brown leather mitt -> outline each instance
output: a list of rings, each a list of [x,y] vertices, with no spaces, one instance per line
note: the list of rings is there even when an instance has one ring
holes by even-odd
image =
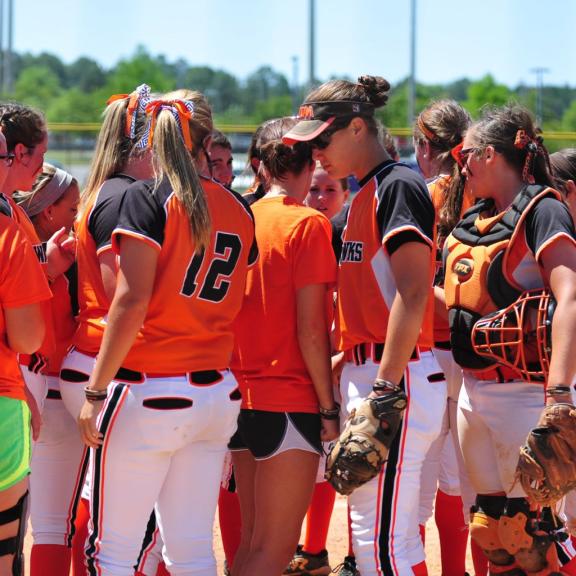
[[[332,448],[327,459],[325,477],[339,494],[347,495],[377,475],[388,458],[389,449],[398,431],[407,402],[407,397],[401,388],[397,388],[391,392],[379,397],[365,399],[357,409],[352,412],[341,435]]]
[[[521,449],[516,474],[529,500],[544,506],[551,506],[576,487],[576,408],[571,404],[556,404],[545,407],[537,425],[528,435],[525,445]]]

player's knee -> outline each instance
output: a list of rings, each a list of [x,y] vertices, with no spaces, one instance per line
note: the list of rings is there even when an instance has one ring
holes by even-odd
[[[558,571],[558,561],[554,544],[558,533],[558,521],[547,508],[537,520],[525,498],[514,498],[507,501],[505,510],[499,521],[498,532],[502,543],[507,552],[514,556],[517,565],[529,574],[533,573],[546,574]]]
[[[192,538],[183,536],[182,537],[170,538],[166,537],[165,543],[165,547],[169,560],[168,566],[171,574],[188,574],[190,570],[198,570],[198,573],[215,567],[215,561],[213,553],[211,537],[198,537]]]
[[[28,492],[26,492],[18,501],[15,505],[8,509],[0,511],[0,526],[13,525],[13,529],[6,530],[0,540],[0,556],[13,556],[12,571],[13,576],[23,576],[24,572],[23,553],[23,549],[25,534],[25,521],[28,502]],[[10,531],[10,535],[5,533]]]
[[[478,495],[476,501],[476,505],[472,507],[470,519],[470,535],[483,551],[490,562],[496,566],[507,567],[514,565],[514,557],[504,548],[499,536],[499,520],[503,513],[506,502],[506,496]]]

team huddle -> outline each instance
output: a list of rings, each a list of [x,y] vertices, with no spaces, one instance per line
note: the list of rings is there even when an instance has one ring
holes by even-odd
[[[0,575],[24,575],[24,538],[30,521],[32,541],[29,568],[31,576],[217,575],[212,529],[217,509],[229,576],[427,576],[423,529],[434,508],[439,533],[443,576],[464,576],[469,534],[475,576],[576,575],[576,500],[569,490],[576,485],[572,444],[576,422],[571,386],[576,372],[576,149],[549,154],[529,112],[518,105],[488,108],[476,122],[453,100],[432,101],[418,116],[412,131],[418,170],[400,162],[392,140],[374,114],[387,102],[390,85],[382,77],[362,76],[356,82],[331,80],[308,94],[297,116],[268,120],[253,135],[248,159],[255,181],[244,197],[233,190],[230,143],[214,129],[209,101],[199,92],[185,89],[157,95],[146,85],[108,99],[85,189],[66,171],[43,162],[49,136],[42,114],[19,104],[0,104],[0,357]],[[348,496],[349,554],[332,571],[325,544],[336,490]]]

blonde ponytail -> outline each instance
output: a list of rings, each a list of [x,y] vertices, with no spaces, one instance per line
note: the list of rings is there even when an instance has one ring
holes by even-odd
[[[192,236],[197,252],[206,248],[210,243],[211,224],[207,201],[204,192],[191,152],[187,147],[182,132],[182,122],[189,122],[188,127],[193,135],[194,123],[186,118],[177,119],[178,111],[173,107],[174,101],[163,101],[159,109],[150,113],[158,115],[150,120],[153,125],[150,137],[152,146],[157,187],[163,179],[167,178],[176,196],[181,202],[188,215]]]

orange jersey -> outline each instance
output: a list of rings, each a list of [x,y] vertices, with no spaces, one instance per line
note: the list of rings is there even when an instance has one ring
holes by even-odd
[[[58,375],[60,371],[61,364],[71,344],[77,325],[72,309],[71,299],[69,289],[69,281],[66,275],[62,273],[51,285],[53,296],[51,302],[52,316],[54,320],[55,347],[53,352],[48,357],[47,374]]]
[[[360,189],[352,201],[343,237],[343,242],[339,266],[335,340],[339,350],[347,350],[360,343],[385,343],[388,320],[391,306],[396,294],[396,288],[390,265],[390,253],[404,242],[420,241],[433,247],[435,242],[434,223],[434,209],[425,183],[418,174],[406,166],[388,161],[379,166],[363,179]],[[430,297],[418,344],[430,346],[432,341],[433,301]],[[434,253],[431,249],[430,260],[430,286],[432,286]]]
[[[24,210],[14,202],[13,198],[8,198],[0,193],[0,212],[8,216],[17,223],[30,242],[40,264],[45,273],[47,261],[46,245],[40,241],[38,235],[32,222]],[[55,352],[56,345],[56,337],[54,331],[54,320],[52,312],[52,306],[50,301],[42,302],[42,307],[45,323],[45,337],[40,349],[36,352],[46,359]],[[28,355],[22,355],[21,360],[23,364],[28,364]]]
[[[444,204],[444,198],[451,180],[451,176],[439,176],[428,182],[428,187],[435,210],[436,218],[436,229],[438,225],[440,211]],[[434,342],[446,344],[450,342],[450,330],[448,321],[445,317],[435,314],[434,317]],[[441,272],[443,267],[442,260],[442,247],[443,241],[438,237],[438,242],[436,262],[436,274],[444,275]],[[468,196],[464,194],[460,216],[473,205],[472,199]]]
[[[118,223],[120,207],[125,191],[135,180],[127,175],[119,175],[108,180],[102,185],[94,201],[86,207],[77,225],[78,297],[79,304],[78,327],[72,343],[80,350],[95,355],[99,351],[108,311],[111,303],[105,292],[100,269],[99,256],[111,248],[111,236]]]
[[[8,347],[4,309],[19,307],[45,301],[51,299],[51,294],[47,281],[32,247],[29,241],[18,225],[5,216],[0,214],[0,303],[2,310],[0,317],[0,395],[25,400],[24,385],[16,354]]]
[[[229,366],[234,341],[233,322],[240,309],[243,300],[248,266],[255,262],[258,254],[254,238],[254,224],[251,211],[239,195],[211,180],[202,179],[211,219],[211,238],[209,246],[201,253],[196,253],[191,234],[188,215],[166,179],[156,189],[153,181],[136,182],[128,189],[123,200],[119,223],[112,237],[114,251],[121,252],[121,239],[126,235],[146,243],[158,252],[156,281],[144,323],[123,364],[126,368],[149,373],[171,374],[225,368]]]
[[[264,197],[252,205],[256,224],[256,235],[260,256],[258,264],[249,273],[244,304],[235,324],[237,339],[232,367],[240,385],[244,408],[273,411],[318,412],[318,400],[298,344],[296,314],[296,292],[302,287],[313,284],[333,284],[336,279],[336,263],[331,245],[331,224],[322,214],[297,202],[288,196]],[[327,290],[327,299],[332,299],[332,292]]]

